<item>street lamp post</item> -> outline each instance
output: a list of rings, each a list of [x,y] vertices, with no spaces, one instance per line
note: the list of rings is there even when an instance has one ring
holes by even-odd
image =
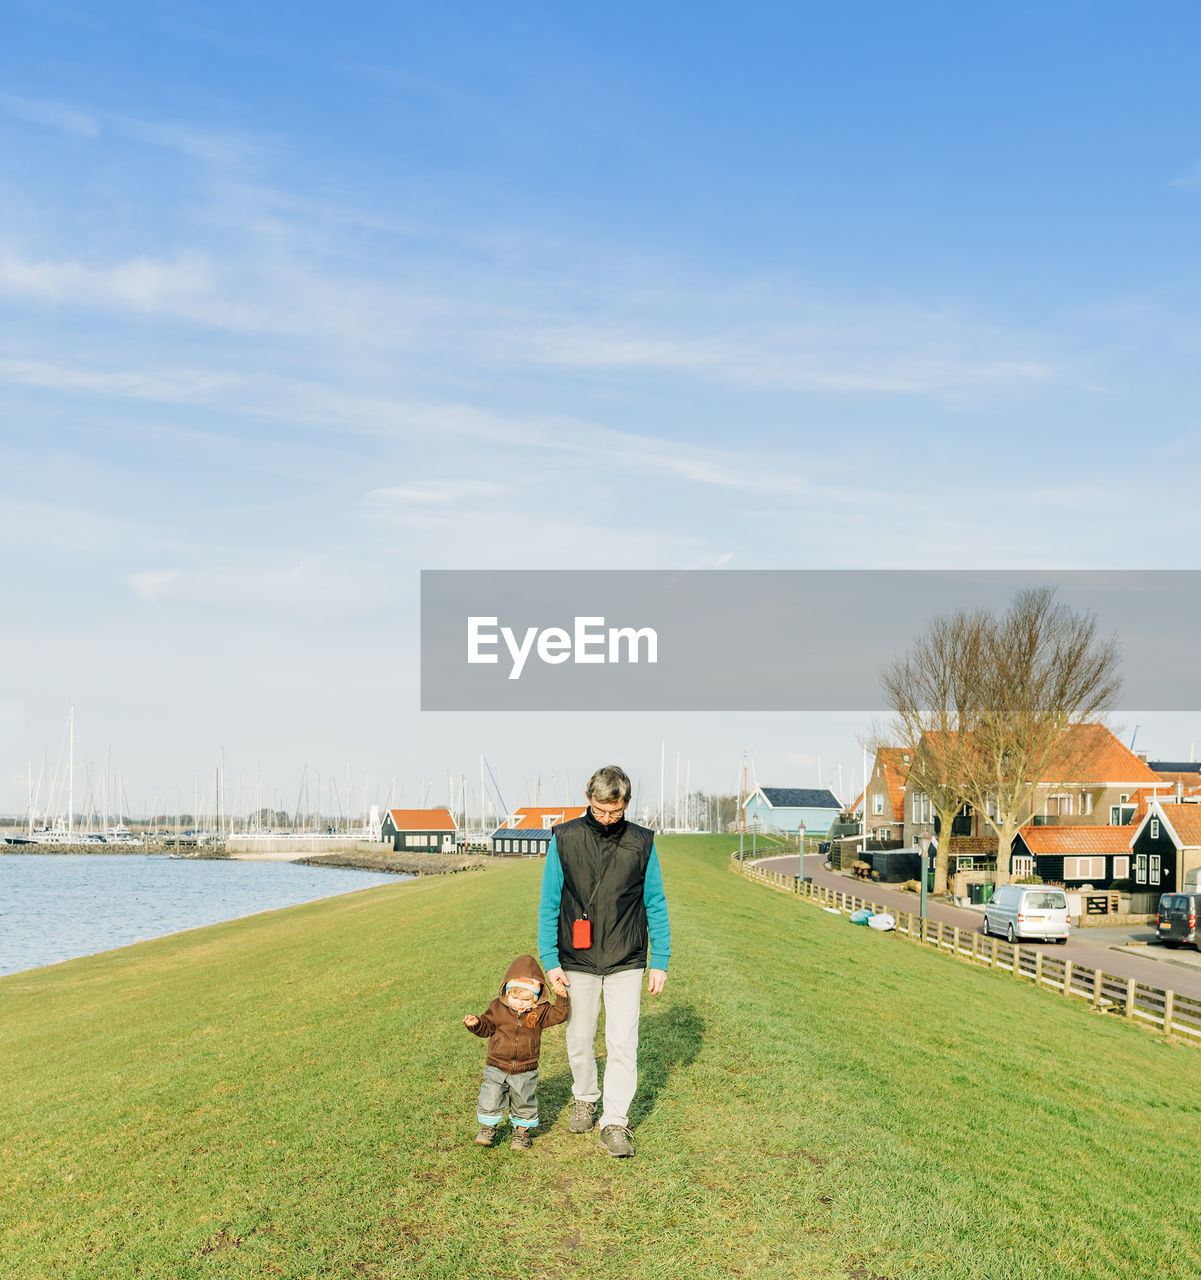
[[[923,831],[918,837],[918,842],[921,853],[920,860],[920,937],[923,942],[926,937],[927,911],[928,861],[929,856],[928,852],[931,836]]]

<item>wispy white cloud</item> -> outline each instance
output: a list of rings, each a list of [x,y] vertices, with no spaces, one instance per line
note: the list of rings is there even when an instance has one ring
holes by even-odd
[[[73,394],[125,398],[165,403],[203,402],[222,390],[235,390],[247,382],[243,375],[226,372],[184,369],[131,370],[82,368],[41,360],[0,359],[0,384],[8,383]]]
[[[149,312],[180,310],[181,306],[213,292],[213,274],[209,263],[198,254],[169,259],[139,257],[101,266],[85,264],[77,260],[31,260],[7,255],[0,257],[0,293],[55,304],[108,307]]]
[[[1170,181],[1169,185],[1175,187],[1195,188],[1201,185],[1201,158],[1194,164],[1189,172]]]
[[[145,120],[123,115],[113,114],[106,117],[114,127],[135,141],[219,166],[233,166],[242,164],[262,154],[265,148],[262,140],[242,133],[210,132],[166,122]]]
[[[505,486],[488,482],[470,480],[418,481],[405,485],[377,488],[367,492],[366,500],[373,504],[413,503],[423,505],[441,505],[496,497],[506,491]]]
[[[100,133],[100,122],[95,114],[58,101],[27,98],[8,93],[0,93],[0,104],[14,115],[28,122],[47,126],[68,134],[80,137],[97,137]]]
[[[144,603],[154,603],[163,595],[166,590],[179,576],[178,570],[144,571],[130,575],[127,579],[128,584]]]

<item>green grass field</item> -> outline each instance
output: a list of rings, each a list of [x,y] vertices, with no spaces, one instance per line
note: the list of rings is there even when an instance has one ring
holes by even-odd
[[[617,1162],[565,1127],[571,1088],[560,1028],[546,1033],[542,1063],[542,1126],[529,1153],[474,1147],[474,1105],[485,1046],[462,1027],[462,1014],[482,1011],[514,954],[533,949],[540,863],[523,863],[374,889],[0,979],[0,1275],[9,1280],[61,1277],[612,1277],[1063,1278],[1200,1276],[1197,1054],[1086,1007],[859,927],[729,873],[729,838],[669,837],[660,841],[676,951],[665,994],[644,1001],[640,1092],[632,1118],[638,1157]]]

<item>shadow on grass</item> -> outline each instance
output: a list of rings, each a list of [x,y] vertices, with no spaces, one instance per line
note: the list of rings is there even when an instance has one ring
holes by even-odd
[[[691,1004],[664,1008],[640,1019],[638,1061],[638,1089],[629,1114],[631,1129],[649,1115],[674,1072],[694,1061],[701,1047],[705,1023]],[[561,1112],[571,1104],[573,1079],[569,1070],[550,1076],[540,1076],[538,1088],[540,1127],[544,1132],[552,1128]],[[604,1051],[598,1057],[603,1082]],[[603,1018],[600,1037],[603,1045]]]
[[[549,1131],[554,1125],[559,1115],[572,1102],[572,1089],[573,1079],[570,1071],[563,1071],[548,1077],[540,1075],[538,1086],[539,1126],[542,1132]]]
[[[631,1107],[629,1119],[632,1129],[651,1113],[673,1074],[694,1061],[702,1045],[705,1022],[690,1003],[666,1007],[640,1020],[638,1067],[639,1074],[638,1089]]]

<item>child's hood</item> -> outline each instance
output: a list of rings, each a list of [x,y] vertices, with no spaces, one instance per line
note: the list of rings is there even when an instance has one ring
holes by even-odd
[[[509,981],[521,979],[542,983],[537,1003],[549,1003],[548,985],[540,963],[534,956],[528,954],[517,957],[510,966],[501,984],[500,994],[503,999],[506,985]]]

